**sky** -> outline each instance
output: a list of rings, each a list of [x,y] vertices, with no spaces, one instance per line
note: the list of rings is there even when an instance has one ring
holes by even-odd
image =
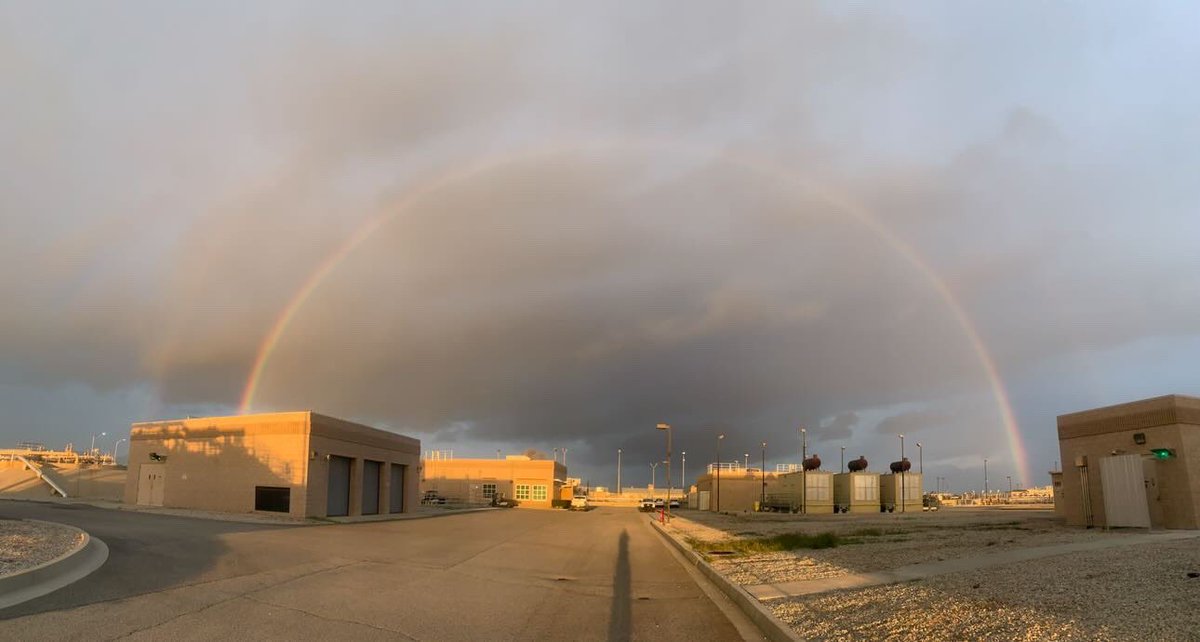
[[[1200,71],[1199,7],[1190,3],[603,3],[220,3],[41,3],[0,1],[0,405],[0,446],[33,441],[112,448],[133,422],[193,415],[308,409],[419,437],[425,449],[451,450],[458,457],[566,449],[571,475],[611,487],[620,448],[624,485],[646,484],[665,449],[658,422],[668,422],[691,479],[720,452],[721,461],[765,456],[768,466],[799,462],[802,440],[831,467],[863,454],[878,471],[904,453],[953,490],[981,489],[986,458],[992,486],[1044,485],[1057,458],[1056,415],[1163,394],[1200,394],[1192,365],[1200,360]]]

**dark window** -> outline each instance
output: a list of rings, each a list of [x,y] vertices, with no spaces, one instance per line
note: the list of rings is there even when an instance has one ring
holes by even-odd
[[[262,511],[281,512],[286,513],[290,511],[290,488],[282,487],[271,487],[255,486],[255,510]]]

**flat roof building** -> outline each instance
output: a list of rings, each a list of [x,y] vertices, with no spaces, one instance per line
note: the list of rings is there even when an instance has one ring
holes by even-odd
[[[1192,529],[1200,528],[1200,398],[1177,395],[1159,397],[1063,415],[1056,420],[1062,462],[1061,487],[1056,487],[1055,507],[1071,525],[1113,527],[1119,526]]]
[[[454,503],[477,504],[490,503],[495,497],[515,500],[518,507],[551,508],[554,500],[562,500],[563,488],[568,486],[566,465],[553,460],[535,459],[522,455],[510,455],[503,459],[459,459],[441,456],[424,459],[421,483],[422,493],[432,493]]]
[[[419,440],[309,411],[219,417],[210,417],[136,423],[131,428],[128,471],[124,493],[124,503],[239,513],[262,511],[287,514],[296,519],[315,517],[357,517],[365,515],[408,512],[418,504]]]

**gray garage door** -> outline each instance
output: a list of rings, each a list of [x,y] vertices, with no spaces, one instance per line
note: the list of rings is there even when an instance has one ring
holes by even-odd
[[[350,480],[352,461],[349,457],[330,456],[329,461],[327,516],[347,516],[349,512]]]
[[[381,474],[382,463],[377,461],[364,460],[361,515],[371,515],[379,513],[379,501]]]
[[[399,513],[403,512],[404,486],[404,480],[405,465],[393,464],[390,467],[390,482],[389,511],[392,513]]]

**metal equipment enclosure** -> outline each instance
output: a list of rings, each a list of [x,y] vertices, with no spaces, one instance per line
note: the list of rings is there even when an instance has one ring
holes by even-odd
[[[879,491],[879,474],[868,472],[847,472],[833,475],[834,495],[834,512],[867,513],[878,512],[880,508]]]
[[[921,512],[922,508],[923,480],[921,473],[909,472],[902,473],[890,473],[879,475],[880,492],[879,497],[881,510],[888,512]]]

